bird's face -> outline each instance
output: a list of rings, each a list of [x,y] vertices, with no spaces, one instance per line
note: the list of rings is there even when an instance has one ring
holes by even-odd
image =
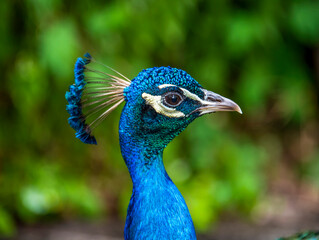
[[[169,67],[160,67],[143,70],[124,91],[125,99],[127,103],[124,110],[124,114],[129,115],[130,120],[136,130],[135,134],[138,134],[142,139],[145,138],[165,147],[170,141],[182,131],[196,118],[205,114],[220,111],[236,111],[241,113],[239,106],[232,101],[215,93],[204,89],[199,83],[183,70]]]

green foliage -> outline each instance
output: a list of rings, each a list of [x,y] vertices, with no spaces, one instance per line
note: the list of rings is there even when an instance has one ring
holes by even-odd
[[[14,234],[15,230],[15,225],[13,220],[11,216],[6,210],[1,207],[0,208],[0,227],[1,235],[6,237],[11,236]]]
[[[318,138],[319,127],[318,116],[318,76],[319,8],[318,1],[307,0],[285,1],[266,0],[258,1],[191,1],[148,0],[144,1],[79,1],[75,4],[69,1],[53,0],[24,0],[20,1],[0,1],[0,13],[2,17],[0,24],[0,61],[3,77],[0,93],[1,124],[0,145],[0,235],[14,235],[16,221],[27,223],[75,218],[94,218],[102,216],[118,215],[124,218],[131,190],[129,176],[120,154],[117,138],[119,111],[111,115],[96,132],[100,146],[86,146],[74,138],[74,133],[67,123],[64,95],[73,78],[73,65],[77,57],[89,52],[97,59],[113,67],[132,79],[143,68],[169,65],[186,70],[206,88],[235,100],[245,113],[241,116],[233,113],[219,113],[201,118],[194,123],[167,148],[164,157],[168,172],[181,190],[188,204],[196,226],[203,231],[218,220],[221,214],[232,211],[245,216],[249,215],[267,192],[268,181],[276,174],[275,170],[283,166],[297,178],[319,188],[318,173],[319,169]]]

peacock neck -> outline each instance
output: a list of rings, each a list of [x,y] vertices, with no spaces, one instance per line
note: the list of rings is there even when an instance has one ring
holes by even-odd
[[[154,180],[161,181],[168,177],[163,162],[162,158],[163,150],[159,149],[152,149],[144,144],[140,142],[137,145],[135,140],[131,138],[131,135],[129,134],[123,136],[122,137],[120,133],[120,139],[122,155],[128,168],[133,184],[133,188],[141,187],[145,186],[149,181]]]
[[[121,151],[126,164],[130,173],[133,184],[132,196],[128,208],[125,229],[125,239],[196,239],[193,223],[186,204],[181,194],[166,172],[162,159],[164,147],[167,145],[155,144],[151,141],[152,138],[140,133],[140,131],[131,116],[125,113],[125,106],[121,116],[119,131]]]
[[[129,114],[126,112],[131,112],[131,107],[126,104],[123,109],[120,121],[119,130],[120,144],[122,155],[130,173],[134,188],[139,186],[145,184],[145,180],[149,180],[148,178],[154,179],[155,176],[159,180],[164,179],[168,177],[164,167],[162,158],[164,149],[166,144],[160,141],[158,137],[156,140],[158,141],[153,141],[153,138],[142,129],[140,122],[136,122],[134,115]]]

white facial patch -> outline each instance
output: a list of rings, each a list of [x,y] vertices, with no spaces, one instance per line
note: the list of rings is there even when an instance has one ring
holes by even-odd
[[[161,89],[168,87],[178,87],[176,85],[170,84],[161,84],[163,85],[159,85],[158,88]]]
[[[154,110],[158,113],[166,116],[172,118],[176,118],[185,117],[185,115],[183,112],[179,111],[174,108],[171,108],[167,107],[162,103],[160,94],[159,96],[155,95],[156,96],[147,93],[143,93],[142,96],[143,99],[145,99],[146,103],[151,106],[152,106]]]

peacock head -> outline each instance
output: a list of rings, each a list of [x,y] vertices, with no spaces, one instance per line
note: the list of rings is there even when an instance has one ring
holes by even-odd
[[[158,145],[157,147],[164,147],[176,136],[188,126],[193,120],[202,115],[219,111],[236,111],[241,113],[240,107],[233,101],[205,89],[194,79],[184,71],[176,68],[168,67],[156,67],[147,69],[142,71],[131,81],[123,75],[112,69],[117,75],[112,75],[101,71],[95,70],[87,65],[92,62],[97,63],[90,55],[86,55],[86,58],[79,58],[75,66],[75,84],[71,85],[69,92],[65,93],[68,101],[67,109],[70,114],[69,122],[72,127],[77,131],[76,136],[82,141],[86,143],[96,144],[96,140],[91,133],[94,128],[114,109],[124,101],[126,102],[122,113],[120,125],[120,133],[130,134],[135,137],[138,141],[151,142]],[[88,74],[96,74],[93,76]]]
[[[138,134],[142,137],[155,139],[158,141],[152,141],[165,146],[167,144],[182,131],[196,118],[205,114],[220,111],[236,111],[241,113],[241,110],[237,104],[232,101],[213,92],[204,89],[197,81],[184,71],[176,68],[168,67],[154,67],[142,71],[134,78],[129,86],[124,89],[124,94],[126,102],[126,106],[123,111],[123,114],[130,119],[131,126],[134,126],[134,134]]]

